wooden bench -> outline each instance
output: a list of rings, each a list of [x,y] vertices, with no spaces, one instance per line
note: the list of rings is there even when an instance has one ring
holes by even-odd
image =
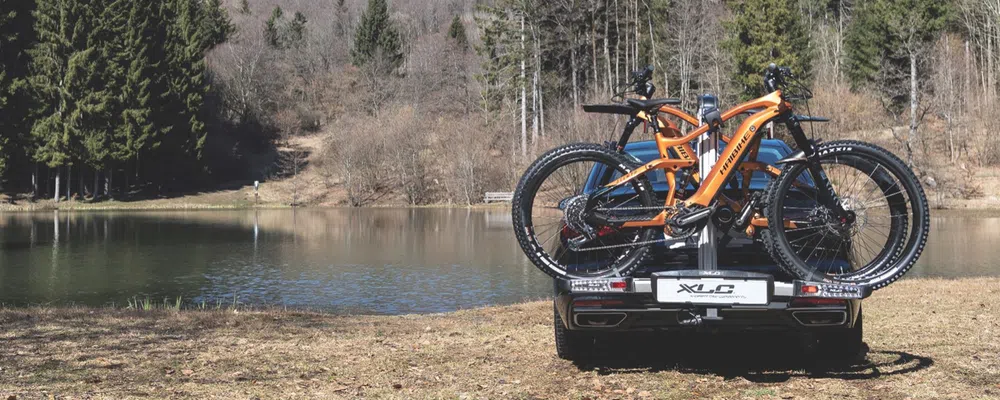
[[[486,192],[484,195],[484,203],[499,202],[511,202],[513,198],[513,192]]]

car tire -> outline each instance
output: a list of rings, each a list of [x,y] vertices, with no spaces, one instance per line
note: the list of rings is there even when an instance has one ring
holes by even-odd
[[[576,362],[585,360],[589,358],[593,352],[595,347],[595,339],[594,335],[590,333],[570,330],[565,326],[559,314],[558,310],[553,301],[553,313],[554,317],[553,321],[556,349],[558,357],[562,359]]]
[[[817,342],[819,352],[826,358],[839,361],[858,361],[864,358],[863,325],[863,311],[859,307],[859,312],[854,324],[851,328],[833,330],[821,333],[817,337]]]

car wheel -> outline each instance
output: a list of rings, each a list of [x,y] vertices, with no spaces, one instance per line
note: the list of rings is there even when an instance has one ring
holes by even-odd
[[[855,361],[863,359],[864,355],[863,328],[863,310],[859,308],[859,313],[853,327],[846,329],[837,329],[821,333],[817,337],[818,343],[818,350],[826,357],[830,359],[844,361]]]
[[[584,361],[592,354],[595,346],[595,339],[594,335],[587,332],[582,332],[569,330],[564,324],[553,301],[553,313],[554,317],[553,322],[556,347],[558,357],[562,359],[573,361]]]

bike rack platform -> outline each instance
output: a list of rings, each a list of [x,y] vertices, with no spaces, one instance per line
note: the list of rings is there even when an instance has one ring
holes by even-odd
[[[872,290],[866,286],[838,284],[798,280],[790,281],[773,281],[771,296],[775,297],[853,299],[863,299],[868,297],[872,294]],[[623,277],[619,278],[610,278],[557,280],[557,284],[570,293],[594,293],[653,294],[653,280],[657,277],[644,278]],[[694,272],[700,270],[690,270]],[[682,270],[677,272],[686,272]]]

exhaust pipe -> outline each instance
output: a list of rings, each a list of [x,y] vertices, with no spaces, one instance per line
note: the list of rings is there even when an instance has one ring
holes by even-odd
[[[612,328],[617,326],[623,322],[627,316],[626,313],[620,312],[614,312],[612,313],[581,313],[574,315],[574,321],[576,325],[580,327],[601,328]]]
[[[843,325],[847,320],[847,315],[846,311],[840,310],[832,311],[796,311],[792,313],[793,317],[801,324],[805,326],[832,326]]]

